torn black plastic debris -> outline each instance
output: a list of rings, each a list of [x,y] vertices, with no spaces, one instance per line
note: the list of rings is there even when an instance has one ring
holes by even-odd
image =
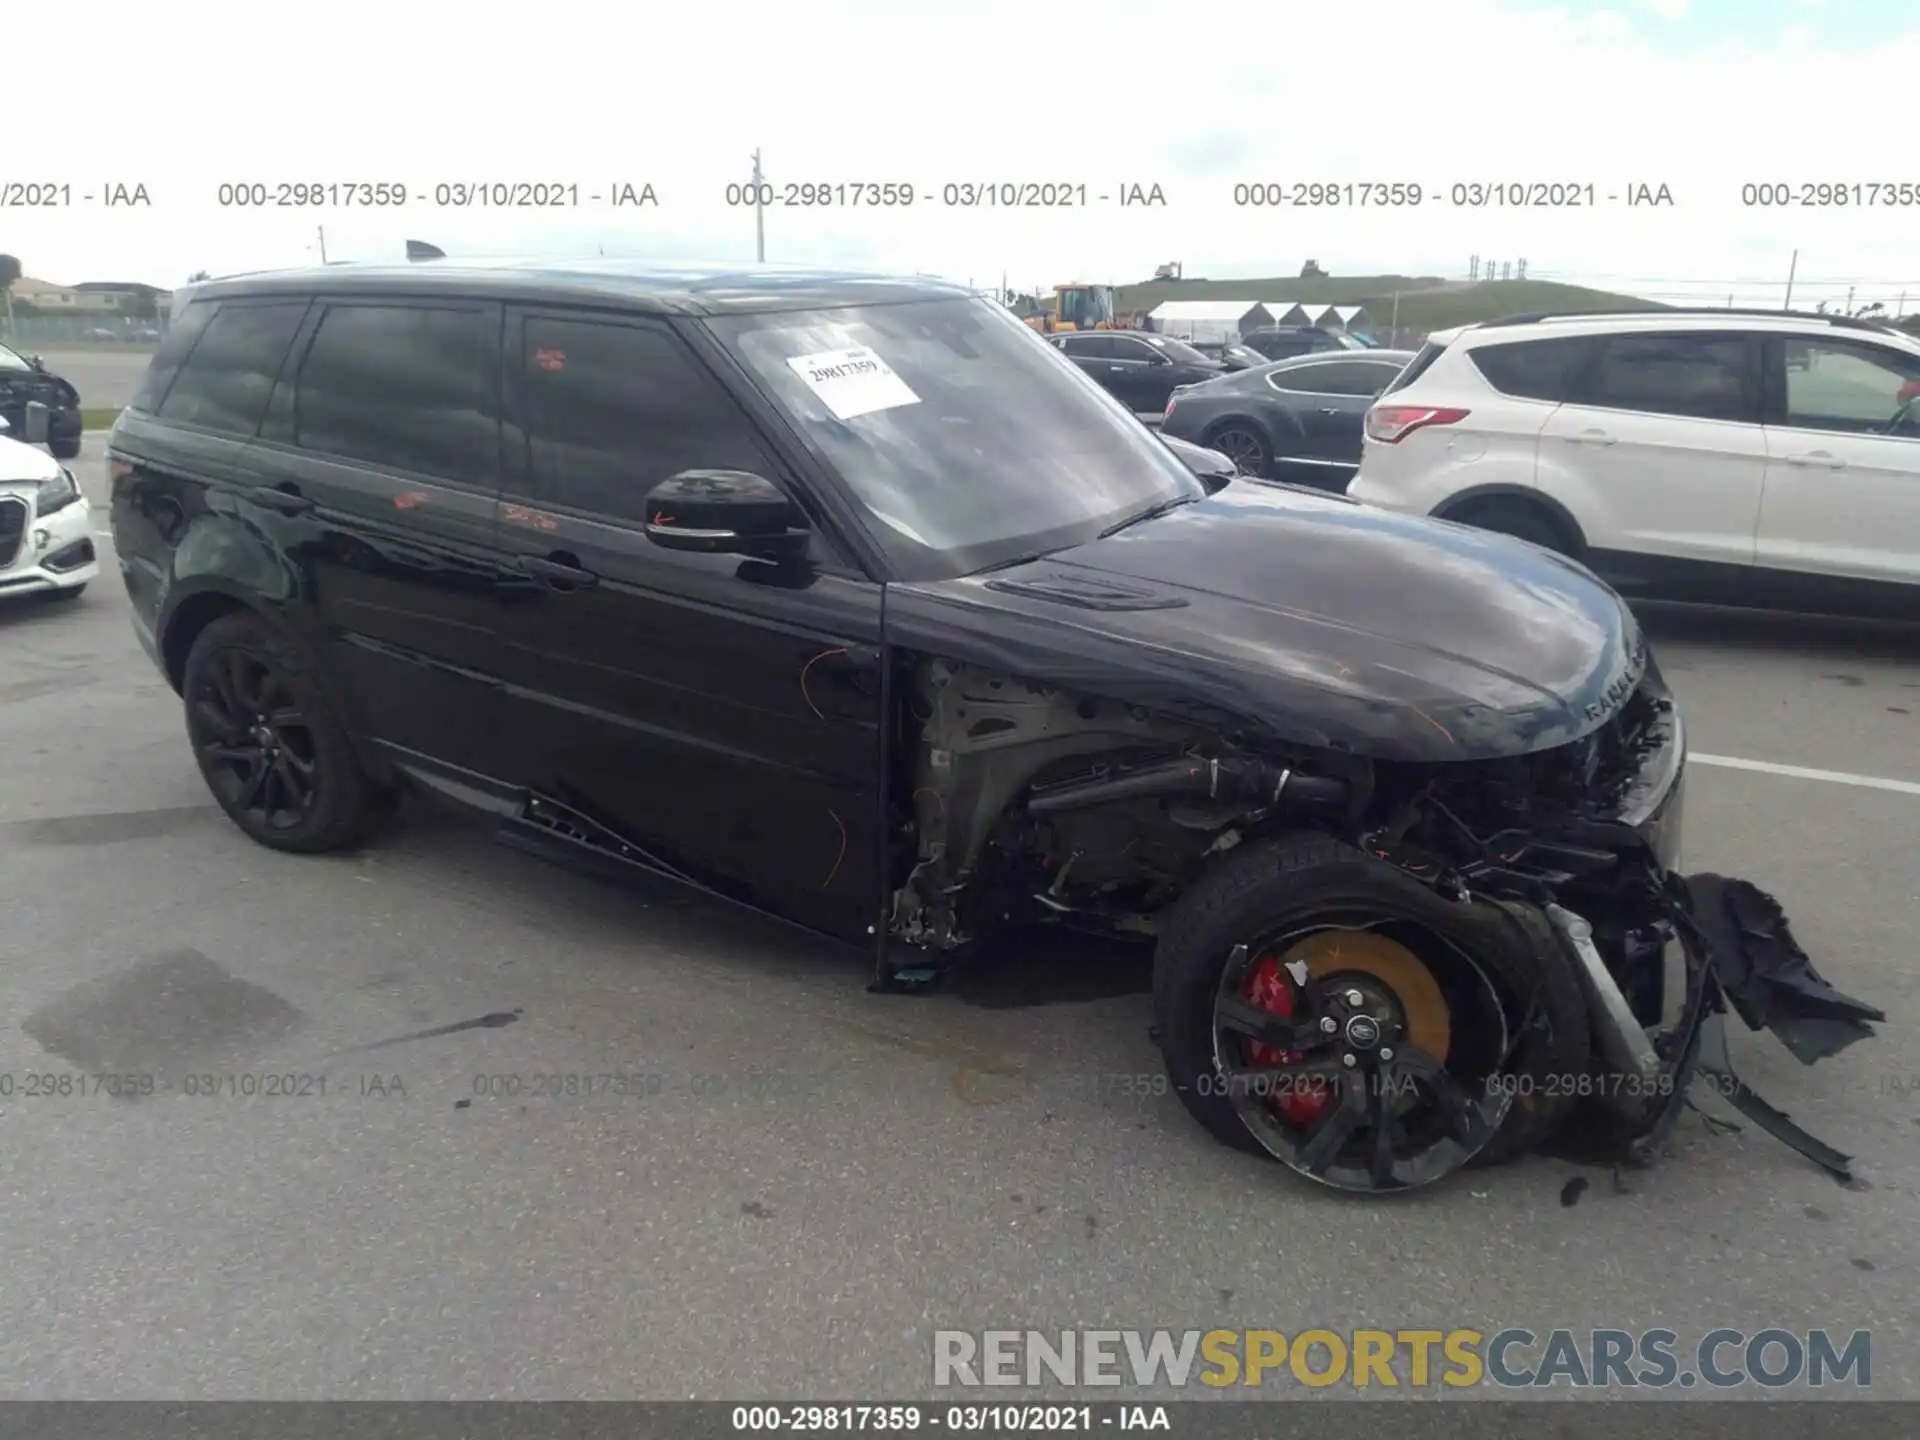
[[[1874,1034],[1867,1022],[1886,1023],[1885,1012],[1838,992],[1819,975],[1792,935],[1781,905],[1770,895],[1750,883],[1713,874],[1697,874],[1686,879],[1694,920],[1709,941],[1715,975],[1734,1009],[1751,1029],[1769,1028],[1803,1064],[1810,1065]]]

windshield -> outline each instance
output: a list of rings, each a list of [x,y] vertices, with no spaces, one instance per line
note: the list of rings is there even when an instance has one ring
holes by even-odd
[[[32,368],[24,358],[5,346],[0,346],[0,370],[28,371]]]
[[[958,299],[716,318],[708,324],[837,473],[878,524],[875,537],[903,578],[946,578],[1082,543],[1112,525],[1159,504],[1204,493],[1192,474],[1121,405],[1028,327],[988,300]]]

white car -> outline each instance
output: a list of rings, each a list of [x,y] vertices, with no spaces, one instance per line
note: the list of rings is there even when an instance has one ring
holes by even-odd
[[[0,433],[0,599],[22,593],[68,599],[77,597],[98,573],[90,505],[71,472],[44,450]],[[4,432],[7,422],[0,418],[0,432]]]
[[[1920,341],[1886,325],[1850,318],[1731,310],[1517,317],[1435,334],[1368,412],[1361,466],[1347,493],[1371,505],[1445,518],[1519,536],[1580,559],[1625,595],[1830,613],[1920,618]]]

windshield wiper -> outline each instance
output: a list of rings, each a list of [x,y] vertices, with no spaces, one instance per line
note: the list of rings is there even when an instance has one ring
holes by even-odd
[[[1164,515],[1181,506],[1197,501],[1201,497],[1189,494],[1176,496],[1158,503],[1114,524],[1099,532],[1098,538],[1106,538],[1138,523]]]

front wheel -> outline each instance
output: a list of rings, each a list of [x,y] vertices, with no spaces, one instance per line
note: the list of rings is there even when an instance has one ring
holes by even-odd
[[[239,611],[214,621],[194,640],[183,675],[188,734],[201,772],[219,805],[240,829],[269,848],[305,853],[335,850],[359,838],[381,811],[373,789],[354,756],[348,736],[323,695],[309,658],[297,645],[254,614]]]
[[[1155,970],[1155,1006],[1163,1054],[1176,1091],[1194,1118],[1225,1143],[1277,1159],[1306,1178],[1343,1190],[1380,1194],[1418,1189],[1445,1178],[1476,1160],[1506,1157],[1543,1139],[1543,1116],[1533,1099],[1539,1075],[1587,1066],[1587,1025],[1579,983],[1565,957],[1501,905],[1446,900],[1402,871],[1325,835],[1305,834],[1241,847],[1199,879],[1163,919]]]

